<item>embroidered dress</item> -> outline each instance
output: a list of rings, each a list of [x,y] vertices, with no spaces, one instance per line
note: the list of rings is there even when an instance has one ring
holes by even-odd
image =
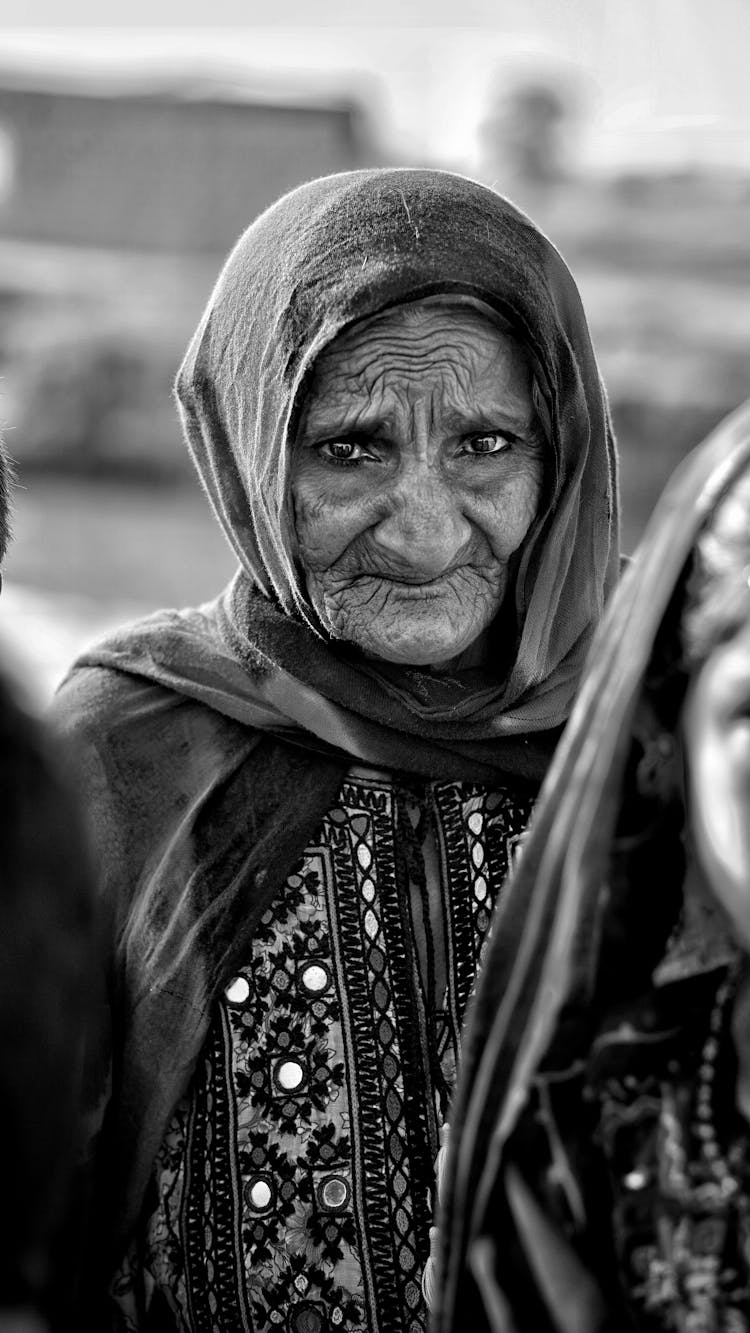
[[[353,771],[314,841],[262,921],[251,955],[217,1004],[212,1029],[189,1090],[174,1116],[156,1163],[142,1233],[112,1288],[124,1328],[142,1328],[149,1305],[165,1309],[164,1323],[184,1333],[223,1333],[281,1328],[303,1333],[326,1329],[419,1333],[427,1321],[420,1280],[429,1249],[436,1155],[457,1062],[461,1025],[498,891],[529,814],[531,801],[463,783],[395,788],[386,777]]]
[[[676,1027],[656,1043],[623,1025],[602,1046],[593,1064],[600,1117],[595,1139],[601,1146],[612,1189],[612,1230],[622,1285],[632,1308],[635,1325],[646,1333],[747,1333],[750,1328],[750,1215],[747,1123],[735,1107],[737,1067],[725,998],[712,1009],[690,1014],[690,1027]],[[714,992],[734,997],[723,968],[713,979]]]

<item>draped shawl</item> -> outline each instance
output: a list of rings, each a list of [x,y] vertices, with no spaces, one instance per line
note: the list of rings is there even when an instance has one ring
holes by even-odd
[[[607,610],[572,714],[537,803],[518,868],[505,890],[467,1026],[460,1079],[451,1121],[451,1150],[444,1180],[440,1262],[441,1282],[436,1333],[459,1328],[474,1297],[466,1260],[473,1240],[491,1225],[486,1206],[501,1176],[504,1149],[541,1067],[554,1062],[557,1046],[564,1048],[566,1065],[586,1056],[592,1021],[602,1017],[597,999],[603,975],[600,960],[616,909],[605,892],[636,713],[657,637],[699,533],[735,480],[750,466],[750,404],[729,417],[679,468],[657,506],[637,552]],[[633,972],[650,952],[650,935],[661,927],[659,903],[638,919],[630,966]]]
[[[405,169],[353,172],[308,183],[279,200],[248,229],[227,261],[178,375],[177,393],[185,434],[200,476],[242,572],[221,604],[197,614],[161,615],[86,659],[162,682],[255,726],[312,736],[366,759],[404,767],[403,736],[410,735],[419,768],[441,762],[436,751],[459,749],[477,765],[497,768],[504,740],[558,728],[568,713],[590,639],[619,571],[616,462],[608,409],[576,285],[556,249],[523,214],[494,192],[450,172]],[[437,293],[472,296],[498,312],[526,349],[550,419],[545,504],[522,548],[505,624],[516,644],[513,661],[498,675],[497,664],[450,687],[421,672],[377,672],[347,657],[323,636],[298,578],[288,479],[291,440],[306,378],[320,350],[353,321]],[[528,742],[508,746],[510,771]]]
[[[108,1164],[101,1177],[102,1235],[115,1225],[112,1254],[137,1217],[153,1156],[202,1047],[216,991],[250,946],[257,921],[329,807],[352,758],[437,779],[525,782],[536,791],[569,708],[587,648],[619,570],[616,461],[607,405],[577,289],[559,253],[526,217],[496,193],[457,175],[429,170],[360,171],[310,182],[275,203],[241,238],[221,274],[179,373],[176,390],[185,434],[204,487],[241,567],[229,588],[208,607],[156,614],[83,654],[61,689],[55,710],[62,727],[76,742],[81,783],[99,854],[103,891],[113,922],[114,1091],[107,1110]],[[527,351],[545,407],[549,436],[544,505],[518,555],[510,606],[512,661],[444,680],[423,671],[379,669],[325,638],[299,582],[288,485],[290,449],[305,380],[320,350],[346,326],[397,304],[439,294],[469,297],[496,310]]]

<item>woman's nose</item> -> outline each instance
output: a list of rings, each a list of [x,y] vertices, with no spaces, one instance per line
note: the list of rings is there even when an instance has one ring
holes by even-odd
[[[379,550],[388,562],[388,570],[398,577],[418,581],[427,581],[438,577],[457,562],[470,541],[472,528],[461,509],[458,497],[446,480],[436,475],[432,470],[415,468],[399,481],[388,498],[387,512],[372,530],[372,535]]]

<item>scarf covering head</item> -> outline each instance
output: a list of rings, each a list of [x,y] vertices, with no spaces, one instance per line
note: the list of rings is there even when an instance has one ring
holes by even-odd
[[[591,638],[619,572],[616,460],[608,409],[577,288],[557,250],[522,213],[490,189],[454,174],[429,170],[396,169],[352,172],[304,184],[269,208],[243,235],[225,265],[178,375],[177,394],[186,437],[207,494],[239,561],[241,572],[219,602],[189,616],[162,615],[111,641],[95,660],[161,681],[242,720],[283,734],[312,736],[366,760],[437,773],[446,754],[481,776],[516,762],[530,734],[554,731],[566,719]],[[396,671],[362,663],[310,627],[317,625],[296,566],[289,472],[295,426],[307,378],[319,352],[349,325],[399,304],[441,295],[478,299],[504,319],[529,356],[550,433],[544,505],[518,557],[514,592],[516,651],[511,663],[447,684],[417,670]]]
[[[445,1176],[440,1242],[441,1297],[436,1330],[450,1330],[469,1292],[466,1256],[487,1225],[487,1204],[501,1177],[504,1149],[541,1067],[554,1068],[559,1050],[567,1066],[585,1057],[593,1023],[602,1018],[600,990],[608,984],[601,957],[614,934],[608,918],[620,909],[602,889],[611,884],[613,848],[635,722],[659,634],[674,603],[697,538],[734,482],[750,467],[750,403],[728,418],[678,469],[655,510],[636,555],[611,602],[595,643],[572,715],[542,788],[517,868],[504,893],[465,1034],[461,1077],[451,1120],[452,1149]],[[629,925],[638,932],[635,950],[625,950],[620,936],[618,967],[648,974],[653,935],[662,928],[659,903]]]

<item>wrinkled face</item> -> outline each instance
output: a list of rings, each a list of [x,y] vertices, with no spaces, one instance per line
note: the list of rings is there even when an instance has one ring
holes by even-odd
[[[715,648],[690,685],[683,716],[693,832],[698,853],[715,895],[729,915],[738,942],[750,952],[750,620],[731,639]]]
[[[542,484],[543,446],[533,410],[531,373],[517,344],[476,310],[426,302],[401,307],[344,332],[320,355],[303,408],[292,465],[292,492],[300,560],[311,602],[328,633],[357,646],[364,654],[390,662],[443,668],[480,660],[482,636],[502,605],[508,580],[508,566],[537,513]]]

